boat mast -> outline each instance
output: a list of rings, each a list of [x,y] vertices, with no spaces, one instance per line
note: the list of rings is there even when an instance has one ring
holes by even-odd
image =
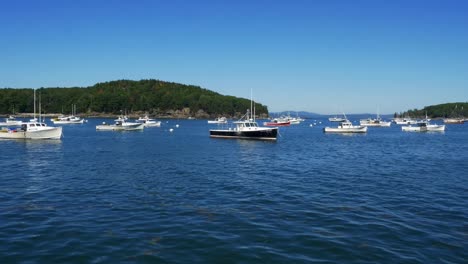
[[[38,122],[42,123],[41,122],[41,94],[39,94],[39,118]]]
[[[34,109],[33,118],[35,121],[36,117],[36,91],[37,90],[33,89],[34,93]]]

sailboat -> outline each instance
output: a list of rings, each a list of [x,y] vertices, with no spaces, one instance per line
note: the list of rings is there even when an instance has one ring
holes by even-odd
[[[8,128],[0,130],[0,139],[60,139],[62,135],[62,127],[51,127],[41,121],[39,116],[39,120],[37,120],[36,115],[36,92],[34,88],[34,118],[27,122],[22,123],[20,127]],[[39,109],[40,112],[40,106]]]

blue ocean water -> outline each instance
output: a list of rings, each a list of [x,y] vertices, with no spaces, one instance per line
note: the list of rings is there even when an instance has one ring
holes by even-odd
[[[104,119],[90,119],[88,124],[64,126],[64,139],[48,141],[20,141],[0,140],[0,259],[2,263],[112,263],[116,262],[205,263],[466,263],[468,256],[468,125],[448,125],[445,133],[404,133],[396,124],[389,128],[370,128],[366,135],[346,135],[324,134],[322,128],[329,123],[325,120],[307,120],[300,125],[281,128],[278,142],[213,139],[209,138],[210,125],[204,120],[164,120],[161,128],[148,128],[141,132],[120,132],[96,131],[94,126]]]

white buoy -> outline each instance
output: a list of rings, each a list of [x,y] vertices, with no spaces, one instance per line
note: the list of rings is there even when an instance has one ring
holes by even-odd
[[[168,132],[173,132],[173,128],[172,128],[168,130],[170,131]]]
[[[311,124],[308,126],[313,127],[313,125]]]
[[[180,127],[179,126],[179,124],[176,124],[176,128]]]

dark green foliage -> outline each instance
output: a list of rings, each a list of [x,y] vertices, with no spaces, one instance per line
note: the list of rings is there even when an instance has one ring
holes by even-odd
[[[428,106],[424,107],[424,108],[419,110],[417,109],[409,110],[406,112],[398,114],[402,117],[406,116],[417,117],[424,117],[427,112],[428,117],[433,118],[457,117],[468,117],[468,103],[456,102],[458,103],[450,103]]]
[[[71,113],[73,103],[78,113],[102,113],[117,114],[124,110],[128,113],[137,112],[146,112],[157,115],[175,110],[190,109],[190,113],[196,113],[200,110],[209,115],[214,116],[218,115],[235,116],[245,113],[250,107],[250,100],[231,96],[224,96],[215,92],[196,86],[186,85],[150,79],[141,81],[122,80],[100,83],[84,88],[77,87],[69,88],[41,88],[36,91],[37,98],[41,97],[42,110],[46,113]],[[0,114],[10,114],[14,112],[33,112],[33,89],[6,89],[0,89]],[[257,115],[268,115],[268,110],[266,106],[256,103],[255,108]]]

